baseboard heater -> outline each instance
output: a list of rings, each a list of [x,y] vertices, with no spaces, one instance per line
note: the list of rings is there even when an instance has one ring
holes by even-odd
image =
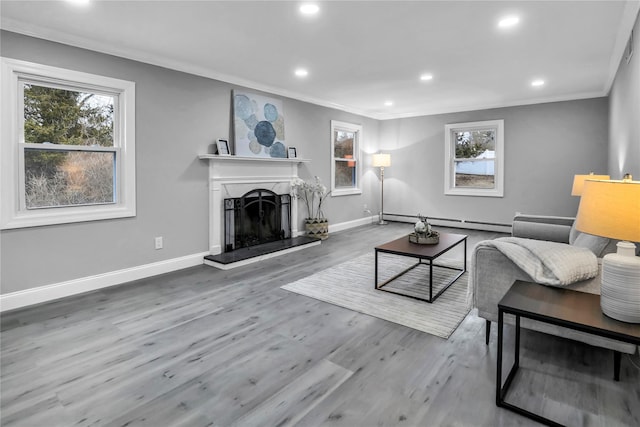
[[[511,229],[512,224],[498,223],[490,222],[448,218],[442,218],[427,216],[428,219],[432,224],[442,222],[449,223],[447,224],[435,224],[438,225],[446,225],[453,224],[452,227],[469,228],[473,229],[476,226],[484,226],[506,228]],[[390,213],[383,213],[383,215],[386,219],[399,221],[400,222],[411,222],[417,219],[418,215],[413,215]],[[477,229],[483,229],[482,227]]]

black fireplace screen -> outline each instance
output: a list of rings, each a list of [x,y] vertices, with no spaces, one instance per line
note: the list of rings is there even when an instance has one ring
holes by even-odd
[[[287,194],[279,195],[271,191],[263,189],[255,189],[238,198],[224,199],[225,231],[225,253],[237,249],[289,238],[291,237],[291,196]]]

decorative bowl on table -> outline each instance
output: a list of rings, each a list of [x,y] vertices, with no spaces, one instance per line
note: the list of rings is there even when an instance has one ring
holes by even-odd
[[[429,235],[425,235],[419,234],[414,232],[409,234],[409,241],[412,243],[430,245],[437,244],[439,241],[439,235],[437,231],[432,231]]]
[[[413,243],[422,244],[437,244],[439,241],[439,235],[437,231],[432,230],[431,226],[428,221],[427,217],[424,217],[419,214],[418,215],[419,220],[415,223],[414,228],[414,232],[409,234],[409,241]]]

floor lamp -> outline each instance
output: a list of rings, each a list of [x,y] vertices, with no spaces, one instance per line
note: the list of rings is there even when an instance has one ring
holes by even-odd
[[[377,153],[373,155],[373,167],[380,167],[381,187],[381,209],[380,209],[378,225],[385,225],[388,223],[383,220],[384,206],[384,168],[390,166],[391,164],[390,154]]]

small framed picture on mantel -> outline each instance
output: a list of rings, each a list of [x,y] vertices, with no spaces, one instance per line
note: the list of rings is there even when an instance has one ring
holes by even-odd
[[[228,140],[220,139],[219,138],[216,142],[217,150],[217,154],[221,156],[230,156],[231,154],[230,152]]]
[[[295,147],[288,147],[288,158],[297,158],[297,152]]]

